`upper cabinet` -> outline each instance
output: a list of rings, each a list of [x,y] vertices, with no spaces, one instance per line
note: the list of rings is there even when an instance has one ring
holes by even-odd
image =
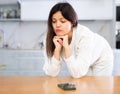
[[[50,1],[46,0],[48,1],[42,1],[44,0],[40,1],[37,0],[37,1],[32,0],[34,1],[30,0],[32,1],[29,0],[25,0],[27,1],[23,1],[19,4],[21,4],[21,20],[27,20],[27,21],[31,20],[35,21],[33,20],[37,21],[42,20],[47,20],[50,9],[56,2],[57,4],[57,2],[49,0]]]
[[[21,4],[17,3],[8,4],[10,3],[6,4],[0,4],[0,21],[6,21],[11,20],[9,21],[14,20],[20,20],[20,5]]]
[[[67,0],[71,5],[72,3],[72,5],[76,11],[78,15],[79,20],[109,20],[113,19],[114,13],[113,14],[114,7],[114,3],[113,1],[115,0],[73,0],[75,1],[71,0]],[[52,6],[56,4],[59,1],[51,0],[35,0],[37,1],[31,0],[21,0],[20,4],[21,6],[21,20],[28,21],[32,21],[47,20],[49,12]]]
[[[69,2],[72,4],[78,15],[78,18],[81,20],[109,20],[113,19],[114,15],[113,16],[114,12],[114,0],[80,0],[76,1],[75,2],[73,1]]]
[[[36,21],[47,20],[48,18],[49,13],[51,8],[59,1],[55,0],[18,0],[18,3],[12,4],[0,4],[0,21],[3,20],[15,20],[30,21]],[[114,0],[65,0],[71,4],[77,13],[78,15],[78,19],[81,20],[109,20],[114,19],[115,15],[114,10],[115,5],[113,4],[115,3]]]

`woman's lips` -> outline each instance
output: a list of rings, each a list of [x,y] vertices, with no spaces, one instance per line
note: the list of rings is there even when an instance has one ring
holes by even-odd
[[[63,30],[57,29],[56,28],[56,32],[61,32]]]

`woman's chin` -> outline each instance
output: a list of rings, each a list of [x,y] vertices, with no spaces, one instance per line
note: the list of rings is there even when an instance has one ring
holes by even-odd
[[[55,34],[58,36],[63,36],[63,34]]]
[[[66,34],[55,34],[58,36],[64,36]]]

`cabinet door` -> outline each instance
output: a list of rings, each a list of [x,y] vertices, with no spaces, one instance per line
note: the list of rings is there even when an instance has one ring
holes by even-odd
[[[78,15],[78,19],[81,20],[109,20],[113,19],[113,15],[114,11],[113,12],[114,6],[113,0],[96,0],[98,1],[94,0],[78,0],[72,1],[74,0],[68,0],[69,3],[73,6],[75,10]],[[21,20],[47,20],[48,18],[48,16],[49,12],[53,5],[54,5],[59,1],[53,1],[48,0],[44,1],[25,1],[21,2]]]
[[[50,9],[56,2],[54,1],[48,1],[50,2],[46,1],[23,1],[25,2],[21,2],[21,20],[27,20],[25,21],[34,20],[32,21],[37,20],[35,21],[40,20],[47,20]]]
[[[43,51],[37,50],[0,50],[0,76],[5,75],[7,76],[11,76],[15,75],[13,76],[28,75],[26,76],[30,75],[28,76],[32,75],[31,76],[37,75],[41,76],[44,75],[43,67],[44,61]]]
[[[113,19],[114,15],[114,6],[115,8],[114,3],[113,1],[115,0],[80,0],[72,1],[73,0],[69,1],[71,3],[78,15],[79,20],[109,20]]]

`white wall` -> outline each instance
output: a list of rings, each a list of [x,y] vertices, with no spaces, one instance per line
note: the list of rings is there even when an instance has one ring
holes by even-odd
[[[0,22],[0,30],[1,28],[4,32],[4,44],[8,44],[9,48],[16,49],[40,49],[40,42],[45,41],[45,36],[47,28],[47,22],[45,21],[35,22],[31,21],[29,22]],[[115,44],[115,38],[114,34],[115,32],[113,31],[113,27],[112,23],[113,24],[111,20],[105,20],[101,21],[93,20],[91,21],[79,21],[79,23],[88,27],[94,32],[98,33],[107,39],[111,46],[112,47],[114,48]]]
[[[4,44],[8,44],[9,47],[7,48],[18,49],[40,49],[40,47],[39,43],[43,41],[44,33],[46,33],[46,22],[0,22],[0,27],[4,32]]]

